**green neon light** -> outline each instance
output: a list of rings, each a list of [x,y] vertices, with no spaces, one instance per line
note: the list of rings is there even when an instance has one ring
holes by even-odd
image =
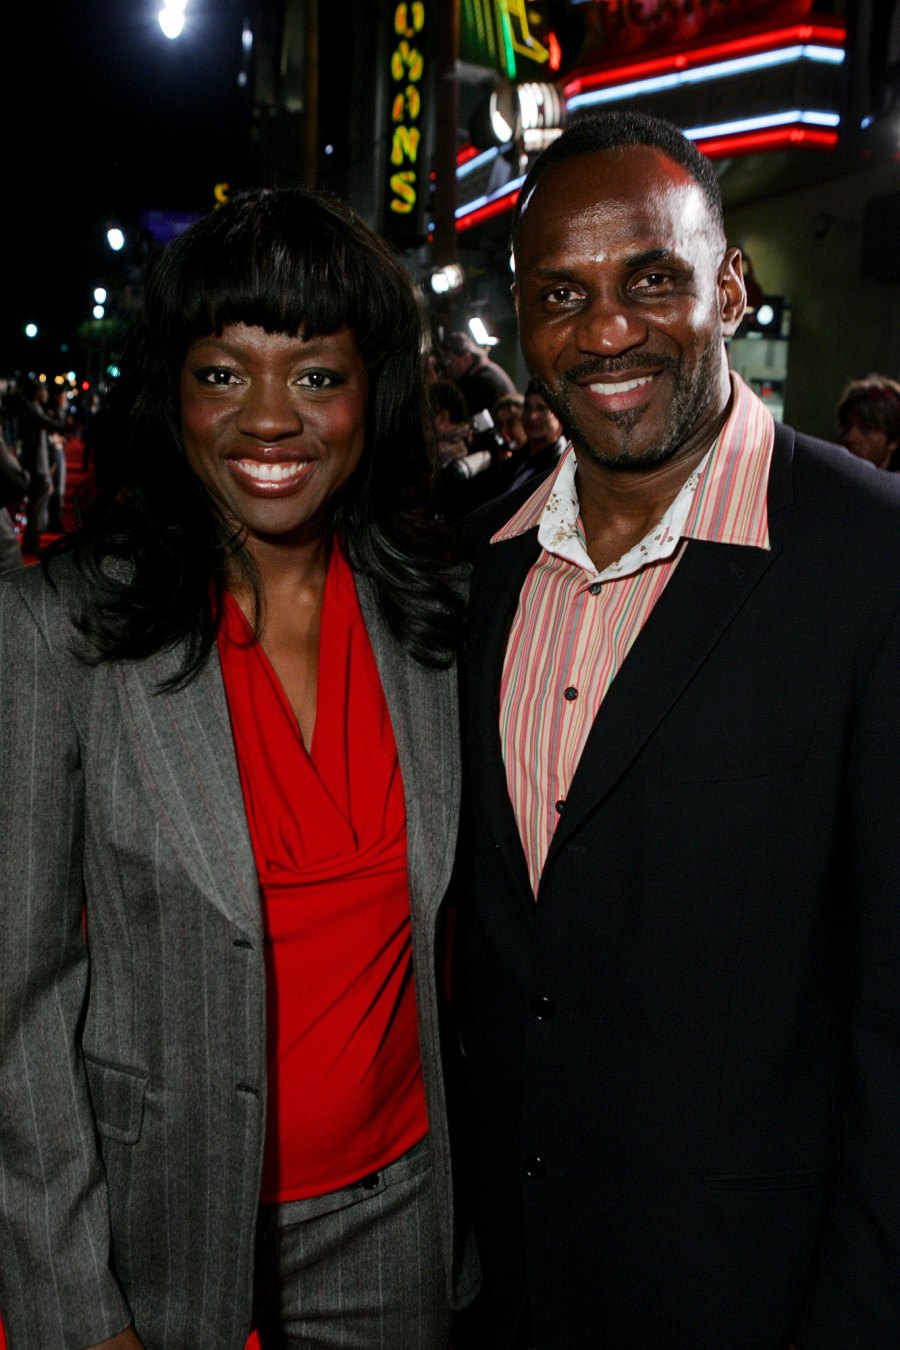
[[[507,0],[497,0],[500,20],[500,27],[505,53],[506,74],[511,79],[515,79],[517,70],[513,46],[513,40]]]

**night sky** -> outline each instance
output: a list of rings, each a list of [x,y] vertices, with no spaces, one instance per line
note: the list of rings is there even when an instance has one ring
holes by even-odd
[[[112,255],[105,243],[106,223],[117,218],[127,233],[141,210],[201,210],[212,203],[215,183],[225,180],[239,186],[252,176],[247,90],[238,89],[243,11],[239,0],[188,0],[185,34],[174,43],[163,37],[156,18],[162,0],[71,0],[49,4],[24,0],[20,22],[23,37],[4,41],[5,71],[2,79],[4,163],[3,240],[3,299],[0,308],[0,370],[39,366],[64,370],[67,361],[60,348],[90,314],[93,287],[104,284],[112,292],[134,273],[135,254]],[[29,319],[41,326],[41,338],[30,344],[21,334]]]

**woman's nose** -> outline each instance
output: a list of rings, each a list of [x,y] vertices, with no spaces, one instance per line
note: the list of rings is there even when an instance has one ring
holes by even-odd
[[[280,381],[254,381],[249,385],[241,402],[237,423],[238,431],[261,440],[272,440],[301,433],[303,429],[303,421],[296,395],[289,387]]]

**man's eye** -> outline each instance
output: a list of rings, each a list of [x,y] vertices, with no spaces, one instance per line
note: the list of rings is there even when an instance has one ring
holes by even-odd
[[[577,299],[579,293],[571,287],[567,286],[557,286],[545,292],[543,296],[544,302],[551,306],[564,306],[571,303]]]
[[[643,275],[635,280],[632,284],[632,289],[651,289],[656,290],[664,288],[670,285],[672,281],[672,277],[668,273],[652,272]]]

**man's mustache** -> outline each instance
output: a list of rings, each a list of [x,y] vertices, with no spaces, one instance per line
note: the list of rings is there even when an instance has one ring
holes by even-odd
[[[617,358],[592,358],[569,368],[561,374],[560,381],[564,384],[582,383],[596,376],[615,377],[622,374],[633,375],[636,370],[649,369],[656,371],[663,369],[673,369],[678,365],[677,361],[667,354],[654,355],[650,353],[643,352]]]

